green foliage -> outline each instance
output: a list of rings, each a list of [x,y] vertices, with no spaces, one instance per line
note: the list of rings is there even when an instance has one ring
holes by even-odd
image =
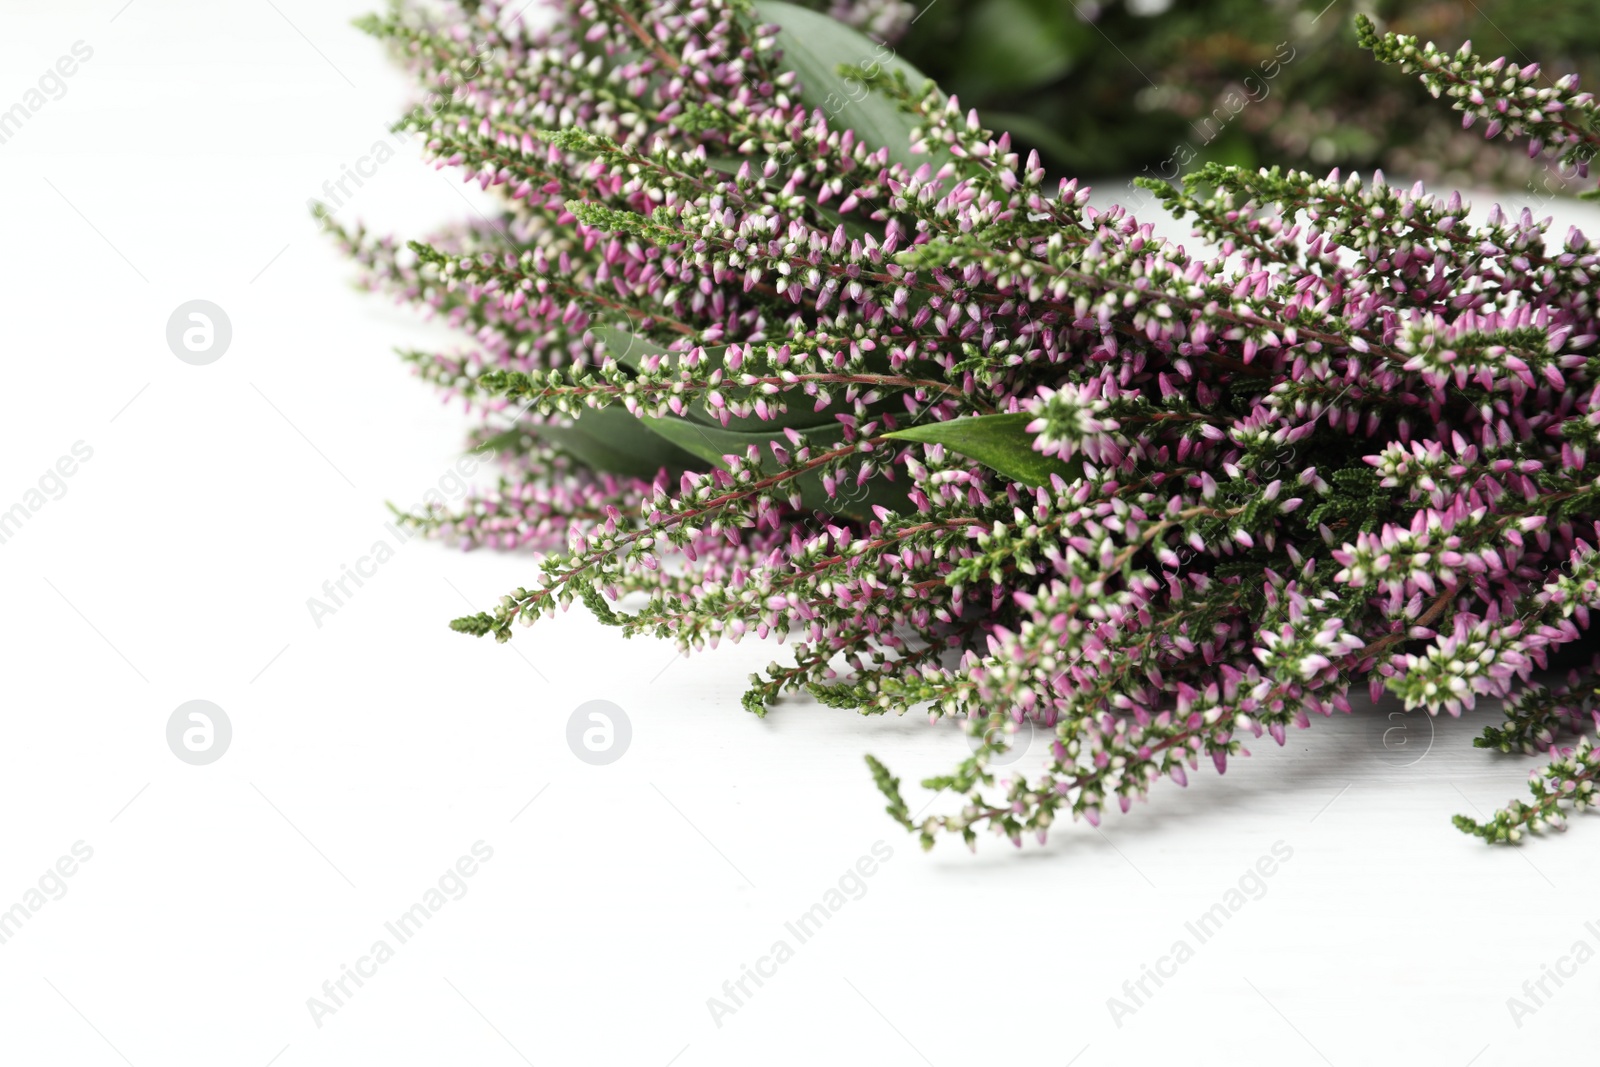
[[[938,444],[973,459],[1012,480],[1034,487],[1049,485],[1052,474],[1069,481],[1082,475],[1082,463],[1068,463],[1033,450],[1034,435],[1025,429],[1036,417],[1026,413],[965,417],[943,422],[926,423],[885,434],[888,439]]]
[[[772,456],[772,446],[787,447],[793,443],[782,429],[738,430],[703,424],[688,419],[645,417],[642,421],[649,429],[682,450],[714,465],[725,466],[727,457],[747,457],[754,454],[762,474],[774,476],[783,466]],[[794,479],[786,491],[798,490],[802,507],[858,518],[869,518],[874,504],[894,509],[905,505],[904,491],[892,484],[875,478],[863,485],[859,494],[830,494],[824,489],[821,472],[809,472]],[[804,435],[804,442],[818,451],[839,447],[844,440],[845,426],[836,422],[808,430]],[[851,462],[839,466],[843,478],[854,479],[860,464]]]
[[[528,432],[572,456],[592,470],[648,478],[664,468],[671,472],[700,468],[703,454],[682,448],[670,437],[655,432],[638,418],[617,407],[587,410],[567,424],[550,422],[527,425]]]
[[[1245,166],[1276,162],[1318,170],[1374,166],[1435,182],[1543,187],[1541,166],[1481,148],[1481,139],[1463,130],[1402,74],[1348,61],[1354,36],[1348,5],[1328,9],[1327,0],[1183,0],[1153,14],[1139,13],[1121,0],[1077,4],[1045,0],[942,0],[924,6],[898,47],[901,54],[969,106],[977,106],[986,123],[1041,151],[1055,167],[1074,175],[1146,173],[1169,179],[1209,161]],[[1387,30],[1434,40],[1475,40],[1487,50],[1545,64],[1550,78],[1577,71],[1588,85],[1600,82],[1600,25],[1591,0],[1366,0],[1356,8],[1378,19]],[[1581,184],[1559,191],[1578,196]]]
[[[758,715],[785,694],[810,690],[824,706],[964,719],[969,747],[952,771],[921,783],[960,797],[958,810],[916,823],[888,769],[866,760],[892,818],[930,844],[936,833],[1044,838],[1057,816],[1093,821],[1209,759],[1221,772],[1251,734],[1284,744],[1287,729],[1349,706],[1345,693],[1363,677],[1434,713],[1519,694],[1487,741],[1503,748],[1544,747],[1583,721],[1589,695],[1532,687],[1529,675],[1600,610],[1600,554],[1586,541],[1600,507],[1590,452],[1600,452],[1596,301],[1600,246],[1574,233],[1557,249],[1531,214],[1473,222],[1460,198],[1293,170],[1202,166],[1181,190],[1143,183],[1223,250],[1191,252],[1047,172],[922,77],[828,20],[777,3],[706,0],[699,24],[655,0],[574,7],[553,48],[512,46],[467,100],[415,121],[429,151],[505,194],[500,223],[443,233],[403,261],[328,224],[384,284],[470,331],[478,351],[406,357],[425,379],[492,416],[519,402],[509,484],[416,524],[478,544],[543,547],[537,580],[451,626],[495,638],[581,602],[607,625],[694,651],[750,636],[787,642],[789,660],[753,677],[741,704]],[[1500,133],[1595,143],[1592,100],[1471,51],[1443,53],[1360,23],[1362,42]],[[1592,803],[1596,763],[1586,747],[1535,777],[1533,805],[1512,805],[1472,832],[1506,842]],[[473,34],[426,27],[381,26],[433,86]],[[1028,50],[1059,11],[1019,0],[1012,5],[1013,84],[1072,73]],[[1035,776],[1003,769],[1021,728],[1050,730]],[[1250,152],[1232,114],[1205,141],[1224,159]],[[528,68],[547,73],[529,116]]]
[[[890,160],[914,168],[928,161],[910,152],[910,131],[918,122],[885,95],[871,91],[867,82],[878,77],[902,78],[911,89],[919,91],[928,79],[886,45],[876,45],[859,33],[825,15],[778,0],[755,0],[754,7],[761,17],[783,27],[777,38],[788,68],[798,75],[801,101],[824,112],[832,126],[847,127],[871,147],[888,149]]]
[[[1600,775],[1600,749],[1594,746],[1592,738],[1585,736],[1571,749],[1553,753],[1548,765],[1531,774],[1529,785],[1532,802],[1513,800],[1482,823],[1465,815],[1454,815],[1453,822],[1458,829],[1491,843],[1516,844],[1529,832],[1539,833],[1548,829],[1565,830],[1568,810],[1582,811],[1600,807],[1600,795],[1596,791],[1596,777]]]
[[[892,775],[882,763],[869,754],[864,757],[876,786],[889,802],[885,810],[891,818],[908,830],[914,829],[908,808],[900,792],[900,780]]]

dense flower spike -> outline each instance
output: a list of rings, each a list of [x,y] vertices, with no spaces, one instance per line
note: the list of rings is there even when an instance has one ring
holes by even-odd
[[[1590,164],[1600,146],[1600,114],[1592,93],[1579,91],[1577,75],[1568,75],[1552,82],[1535,62],[1519,66],[1503,56],[1487,62],[1473,51],[1469,41],[1452,54],[1404,35],[1380,35],[1369,17],[1357,16],[1358,40],[1382,61],[1398,65],[1407,72],[1420,72],[1421,81],[1435,97],[1448,96],[1463,114],[1463,127],[1471,129],[1478,120],[1484,120],[1484,137],[1527,137],[1530,158],[1548,150],[1567,170],[1567,177],[1587,178]]]
[[[468,544],[541,548],[540,579],[454,628],[506,641],[512,629],[581,600],[608,624],[696,649],[747,636],[791,638],[792,660],[753,678],[744,706],[760,715],[784,693],[807,690],[831,706],[964,718],[972,755],[925,785],[961,796],[957,810],[915,822],[889,770],[869,759],[892,816],[931,843],[939,832],[1042,838],[1059,815],[1095,820],[1209,760],[1220,772],[1245,743],[1341,710],[1359,680],[1431,712],[1462,713],[1482,695],[1506,700],[1506,720],[1484,742],[1509,751],[1548,747],[1592,718],[1597,666],[1554,691],[1530,680],[1554,650],[1580,638],[1600,597],[1600,483],[1590,462],[1600,416],[1599,246],[1527,214],[1472,220],[1462,199],[1350,176],[1206,168],[1182,189],[1149,186],[1209,242],[1198,250],[1163,240],[1121,208],[1096,209],[1076,181],[1048,186],[1044,169],[876,45],[811,11],[770,0],[580,0],[535,32],[498,2],[466,3],[440,14],[403,5],[368,27],[389,40],[431,95],[401,125],[423,136],[429,157],[502,196],[502,214],[405,248],[327,223],[367,269],[369,284],[440,315],[472,338],[464,352],[405,354],[418,373],[487,421],[473,442],[507,458],[504,481],[457,512],[411,516],[417,525]],[[1595,136],[1592,103],[1572,85],[1536,88],[1536,74],[1379,36],[1363,22],[1363,42],[1508,130],[1578,166]],[[1536,777],[1534,798],[1472,831],[1505,841],[1592,800],[1593,755],[1586,743]],[[829,9],[852,25],[891,31],[906,5],[878,2]],[[1011,778],[996,772],[1025,722],[1043,737]]]

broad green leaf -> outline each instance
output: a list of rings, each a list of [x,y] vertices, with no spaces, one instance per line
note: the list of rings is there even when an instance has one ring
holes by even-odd
[[[771,463],[768,445],[775,441],[792,452],[793,448],[782,429],[776,427],[763,431],[741,431],[691,422],[687,419],[667,417],[644,417],[643,424],[678,447],[708,462],[721,465],[724,456],[730,454],[743,455],[751,444],[756,445],[766,463]],[[835,426],[807,432],[806,437],[814,449],[827,449],[842,439],[843,427]]]
[[[529,439],[534,437],[525,426],[520,425],[496,433],[481,440],[477,447],[467,450],[467,454],[489,452],[500,458],[523,455],[529,451]]]
[[[788,427],[810,434],[836,426],[838,414],[853,414],[853,406],[836,399],[821,411],[815,410],[815,399],[793,390],[782,397],[787,406],[787,411],[765,420],[757,416],[730,416],[727,426],[723,427],[721,420],[704,404],[698,401],[687,408],[689,415],[697,424],[737,432],[760,433],[773,431]],[[877,410],[886,405],[881,401],[870,410]]]
[[[922,424],[886,434],[889,439],[938,444],[974,460],[1014,481],[1033,487],[1048,485],[1052,473],[1070,481],[1082,475],[1081,461],[1065,462],[1032,450],[1033,435],[1025,430],[1035,416],[1025,413],[967,417]]]
[[[525,427],[530,433],[596,471],[646,478],[653,477],[663,466],[674,472],[689,469],[704,469],[705,464],[647,427],[637,418],[620,407],[585,410],[571,425],[548,424],[530,424]]]
[[[800,101],[812,108],[821,109],[833,129],[849,127],[871,148],[888,148],[890,160],[915,168],[931,159],[910,152],[910,131],[920,123],[885,95],[870,89],[856,76],[842,76],[837,69],[844,65],[865,73],[902,71],[913,90],[920,90],[929,80],[886,45],[881,45],[824,14],[777,0],[757,0],[753,5],[762,20],[782,26],[778,39],[785,67],[795,71],[801,83]]]
[[[587,328],[586,333],[591,334],[602,342],[607,356],[634,370],[639,370],[645,357],[652,355],[665,355],[669,351],[664,345],[641,336],[620,325],[612,323],[598,323]]]
[[[717,466],[725,466],[724,455],[744,456],[750,445],[756,445],[763,473],[774,473],[779,469],[768,446],[775,441],[791,452],[795,450],[783,430],[740,431],[705,425],[685,419],[646,417],[644,424],[683,450]],[[880,505],[891,510],[906,510],[908,506],[904,480],[892,484],[876,476],[857,489],[851,482],[837,497],[827,496],[820,474],[810,472],[795,479],[805,507],[859,519],[870,518],[872,505]],[[807,443],[814,453],[836,447],[843,439],[844,427],[836,422],[832,425],[803,431]],[[860,466],[851,460],[847,470],[856,471]],[[880,464],[890,458],[886,453],[876,457]]]

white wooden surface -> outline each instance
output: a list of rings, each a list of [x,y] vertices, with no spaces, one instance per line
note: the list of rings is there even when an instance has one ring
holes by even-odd
[[[466,424],[399,369],[388,349],[429,336],[411,317],[346,288],[352,272],[314,233],[302,203],[379,143],[403,99],[403,82],[347,20],[368,5],[290,0],[39,2],[7,4],[0,107],[8,107],[79,39],[95,53],[1,151],[6,361],[0,511],[17,502],[79,440],[94,454],[0,551],[5,676],[0,909],[41,901],[0,948],[0,1062],[79,1065],[594,1064],[1149,1062],[1168,1054],[1236,1064],[1518,1064],[1580,1048],[1599,979],[1598,819],[1520,850],[1492,850],[1454,831],[1448,818],[1519,794],[1530,763],[1470,747],[1489,710],[1432,725],[1364,707],[1176,789],[1102,828],[1062,826],[1046,847],[919,850],[884,817],[860,759],[871,750],[909,782],[948,767],[964,744],[953,726],[866,719],[797,701],[760,722],[737,708],[744,676],[775,653],[754,643],[685,662],[664,645],[623,641],[579,614],[519,634],[513,650],[451,634],[445,621],[529,578],[528,559],[408,543],[317,627],[305,601],[386,536],[384,499],[408,503],[448,473]],[[457,189],[406,151],[383,164],[341,211],[410,237],[470,210]],[[179,363],[163,339],[168,314],[195,297],[223,306],[235,332],[226,356],[204,368]],[[225,708],[235,736],[216,764],[189,767],[168,750],[163,732],[174,707],[199,697]],[[592,698],[615,701],[633,723],[632,747],[608,767],[582,764],[564,742],[568,715]],[[406,943],[385,930],[480,841],[492,854]],[[394,954],[317,1019],[308,1002],[385,939]],[[707,1001],[758,964],[771,975],[715,1019]],[[1568,974],[1523,1015],[1507,1007],[1549,968]],[[830,901],[839,909],[803,944],[785,924]],[[1220,902],[1229,919],[1203,943],[1189,927]],[[93,855],[62,880],[45,876],[80,841]],[[1168,974],[1130,999],[1146,964]],[[1400,722],[1408,748],[1385,747],[1383,734]]]

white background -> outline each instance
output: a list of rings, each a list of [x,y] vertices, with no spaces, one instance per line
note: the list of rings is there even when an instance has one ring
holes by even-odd
[[[1596,820],[1520,850],[1488,848],[1448,824],[1520,793],[1531,762],[1470,747],[1493,708],[1435,726],[1366,708],[1256,753],[1095,829],[1061,825],[1045,848],[984,839],[976,857],[948,843],[925,855],[885,817],[860,759],[871,750],[909,783],[946,769],[963,751],[957,726],[863,718],[796,700],[760,722],[737,706],[746,675],[779,651],[754,643],[683,661],[665,644],[623,641],[579,612],[519,633],[512,648],[451,634],[445,623],[532,577],[531,559],[410,542],[319,629],[305,602],[385,534],[385,499],[409,505],[450,470],[467,424],[406,374],[389,349],[436,340],[411,314],[350,290],[354,269],[314,232],[304,202],[387,135],[406,98],[404,79],[348,20],[371,4],[304,0],[5,2],[0,109],[14,104],[78,40],[91,58],[0,152],[5,362],[0,510],[11,507],[79,440],[94,455],[0,552],[5,677],[0,910],[15,904],[79,840],[94,854],[0,951],[0,1063],[85,1065],[592,1064],[879,1063],[1130,1063],[1186,1052],[1200,1063],[1514,1065],[1578,1047],[1600,984],[1600,962],[1588,963],[1518,1028],[1505,1002],[1582,940],[1600,949]],[[406,148],[339,211],[410,238],[486,203]],[[480,839],[494,850],[467,888],[319,1027],[306,1005]],[[589,699],[614,700],[632,719],[633,746],[610,767],[582,764],[564,742],[568,715]],[[167,750],[165,724],[178,704],[199,697],[226,709],[235,737],[220,762],[194,768]],[[233,345],[209,367],[180,363],[164,341],[172,309],[200,297],[226,309]],[[784,930],[881,839],[894,857],[804,946]],[[1185,930],[1279,841],[1294,853],[1216,937],[1202,945]],[[1196,955],[1118,1027],[1106,1002],[1183,937]],[[783,938],[797,954],[718,1027],[706,1001]],[[1397,721],[1407,730],[1404,758],[1381,739]]]

